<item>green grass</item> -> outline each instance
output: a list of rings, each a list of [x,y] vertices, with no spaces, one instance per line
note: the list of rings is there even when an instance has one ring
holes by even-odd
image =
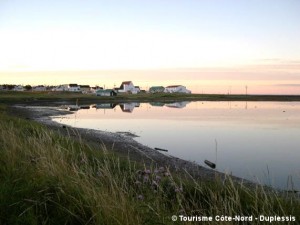
[[[69,136],[64,136],[37,123],[10,116],[6,114],[6,106],[0,104],[0,224],[4,225],[25,224],[126,224],[134,225],[147,224],[182,224],[182,222],[171,222],[171,215],[200,215],[207,216],[226,215],[230,216],[239,215],[257,216],[261,215],[272,216],[300,215],[300,205],[299,198],[294,194],[275,193],[260,186],[252,188],[234,183],[229,177],[224,181],[218,178],[209,182],[194,179],[188,175],[183,177],[171,172],[166,168],[147,167],[141,164],[113,155],[105,146],[91,147],[75,133]],[[205,224],[247,224],[249,223],[215,222],[205,222]],[[286,222],[274,222],[271,224],[298,224]],[[252,224],[265,224],[255,220]],[[184,224],[193,224],[191,221]]]

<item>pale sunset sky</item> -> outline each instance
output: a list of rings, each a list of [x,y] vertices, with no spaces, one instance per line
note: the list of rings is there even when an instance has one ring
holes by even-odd
[[[148,88],[153,85],[166,85],[182,84],[195,93],[244,93],[247,84],[249,94],[300,94],[300,0],[294,0],[109,0],[105,1],[101,0],[0,0],[0,84],[41,84],[54,85],[68,83],[74,83],[105,86],[107,88],[120,85],[122,81],[130,80],[143,88]]]

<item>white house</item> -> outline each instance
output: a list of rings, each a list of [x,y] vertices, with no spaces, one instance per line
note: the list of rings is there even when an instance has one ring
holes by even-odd
[[[135,87],[134,91],[131,92],[134,94],[136,94],[141,92],[141,90],[139,86],[135,86]]]
[[[21,85],[17,85],[11,90],[16,91],[23,91],[26,89]]]
[[[63,84],[65,85],[60,85],[52,89],[52,91],[65,91],[76,92],[80,92],[80,86],[76,84]]]
[[[69,84],[68,87],[68,91],[73,92],[80,92],[81,90],[79,85],[75,84]]]
[[[54,91],[68,91],[68,85],[59,85],[55,87],[51,90]]]
[[[185,93],[189,94],[192,92],[189,90],[185,88],[187,87],[180,85],[170,85],[172,86],[167,86],[164,91],[164,92],[169,93]]]
[[[125,93],[129,92],[133,94],[136,94],[140,92],[140,88],[138,86],[134,86],[132,82],[133,81],[125,81],[121,84],[120,88],[116,88],[117,91],[121,93]]]

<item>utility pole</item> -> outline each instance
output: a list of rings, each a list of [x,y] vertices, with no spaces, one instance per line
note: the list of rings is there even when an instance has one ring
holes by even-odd
[[[245,88],[246,92],[246,96],[247,94],[248,86],[246,84]]]

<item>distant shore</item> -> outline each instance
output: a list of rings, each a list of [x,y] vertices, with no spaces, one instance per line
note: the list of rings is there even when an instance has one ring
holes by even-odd
[[[74,104],[79,101],[79,103],[102,102],[110,102],[114,103],[129,102],[164,102],[187,101],[282,101],[300,101],[300,95],[232,95],[210,94],[197,94],[161,93],[151,94],[147,93],[133,94],[122,94],[115,96],[94,96],[96,95],[68,92],[22,92],[0,91],[0,96],[1,102],[8,104],[25,103],[29,105],[37,105],[46,103],[52,105],[57,103],[60,104]]]

